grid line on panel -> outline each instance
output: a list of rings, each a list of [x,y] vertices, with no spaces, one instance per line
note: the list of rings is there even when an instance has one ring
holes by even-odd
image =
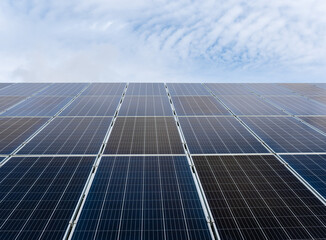
[[[4,113],[4,112],[13,107],[17,105],[23,101],[26,97],[24,96],[0,96],[0,114]]]
[[[195,166],[184,136],[178,117],[172,98],[172,96],[170,95],[168,86],[165,84],[166,89],[174,116],[180,137],[182,141],[184,148],[185,153],[187,154],[187,158],[190,169],[193,179],[195,183],[197,192],[200,198],[201,204],[204,211],[207,219],[207,223],[211,232],[212,237],[215,239],[221,240],[219,235],[215,224],[213,218],[212,214],[210,209],[202,186],[198,176],[197,170]]]
[[[67,240],[72,238],[74,232],[79,218],[81,213],[90,189],[93,183],[96,172],[103,156],[104,150],[113,127],[122,103],[126,93],[128,86],[128,82],[125,86],[120,99],[119,104],[118,104],[114,115],[111,121],[111,123],[107,131],[103,141],[102,146],[99,151],[95,160],[91,173],[90,173],[86,184],[85,185],[74,212],[72,216],[69,224],[67,227],[64,238],[63,239]]]

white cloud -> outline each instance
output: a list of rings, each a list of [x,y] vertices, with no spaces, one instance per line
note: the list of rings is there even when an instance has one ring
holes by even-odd
[[[325,81],[326,67],[326,2],[322,0],[288,0],[262,1],[244,0],[219,1],[207,0],[200,1],[180,0],[175,1],[161,0],[152,1],[108,0],[29,0],[13,1],[5,0],[0,2],[0,81],[235,81]]]

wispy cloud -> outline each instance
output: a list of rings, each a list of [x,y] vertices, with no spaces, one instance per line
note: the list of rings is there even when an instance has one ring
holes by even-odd
[[[242,0],[218,1],[208,0],[200,1],[180,0],[176,1],[160,0],[153,1],[147,0],[136,1],[124,0],[117,1],[99,0],[29,0],[13,1],[5,0],[0,2],[0,81],[223,81],[326,81],[326,2],[322,0],[296,0],[254,1]]]

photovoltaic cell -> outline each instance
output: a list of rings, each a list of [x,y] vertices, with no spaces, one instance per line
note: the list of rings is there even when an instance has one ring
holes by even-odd
[[[95,157],[13,157],[4,164],[0,169],[0,233],[1,239],[31,239],[35,240],[40,239],[63,239],[63,237],[91,170]]]
[[[9,108],[25,99],[27,97],[19,96],[0,96],[0,112],[1,112]]]
[[[210,96],[176,96],[172,98],[174,106],[178,115],[180,116],[199,115],[230,115],[230,114],[222,104],[217,101],[214,97]]]
[[[265,153],[269,151],[248,131],[233,117],[179,117],[179,119],[183,133],[185,137],[190,153],[194,154],[215,153]]]
[[[296,95],[296,93],[287,88],[276,84],[270,83],[249,83],[244,85],[246,86],[246,87],[255,93],[261,95]]]
[[[74,96],[76,95],[89,84],[85,83],[55,83],[50,86],[37,94],[35,95],[40,95],[59,96]]]
[[[308,123],[313,126],[317,128],[325,133],[326,133],[326,116],[322,116],[324,117],[300,117],[300,119],[301,119],[307,123]]]
[[[111,117],[64,117],[66,118],[57,117],[21,149],[18,153],[26,155],[29,154],[97,154],[100,149],[107,131],[111,122]]]
[[[190,95],[199,96],[207,95],[209,96],[210,94],[206,89],[201,83],[169,83],[167,84],[169,91],[169,93],[173,96],[179,95],[190,96]]]
[[[140,239],[146,240],[161,239],[211,239],[207,224],[186,157],[182,156],[175,157],[169,156],[146,156],[137,157],[106,157],[102,158],[93,183],[83,208],[72,239]]]
[[[216,95],[252,95],[251,91],[243,84],[224,83],[218,83],[220,84],[214,83],[207,83],[209,84],[204,84]]]
[[[123,101],[123,102],[119,111],[119,116],[173,116],[172,112],[171,107],[169,100],[167,96],[158,96],[149,95],[145,96],[126,96]]]
[[[292,153],[303,152],[326,152],[326,136],[325,136],[306,125],[295,119],[291,117],[241,117],[242,120],[268,145],[276,152],[281,153],[294,152]]]
[[[320,103],[326,105],[326,96],[319,95],[315,95],[313,96],[307,96],[307,97]]]
[[[326,114],[326,105],[320,104],[312,100],[310,100],[304,97],[298,96],[299,97],[282,96],[272,97],[274,96],[269,96],[265,98],[269,100],[273,103],[284,109],[294,115],[322,115]]]
[[[10,154],[21,144],[26,140],[48,120],[48,118],[22,118],[0,117],[0,154]]]
[[[81,96],[75,99],[60,115],[63,116],[114,116],[116,110],[121,98],[122,97],[118,95],[112,96],[97,96],[91,95],[93,96]]]
[[[279,161],[272,155],[259,156],[258,154],[253,156],[197,156],[193,157],[194,162],[216,224],[221,239],[323,239],[326,235],[326,206],[304,185]]]
[[[298,173],[316,190],[325,198],[326,196],[326,155],[281,155],[282,158]]]
[[[326,89],[320,88],[312,84],[304,83],[282,83],[278,85],[280,85],[285,87],[300,94],[305,95],[326,95]]]
[[[183,148],[175,121],[173,117],[118,117],[114,125],[104,152],[106,154],[184,154]]]
[[[128,88],[126,93],[127,97],[129,95],[148,95],[165,96],[167,95],[164,84],[162,83],[129,83]]]
[[[260,98],[256,96],[252,95],[238,95],[240,96],[234,95],[222,95],[218,97],[221,101],[237,115],[287,115],[286,113],[278,109],[272,105]]]
[[[14,107],[5,112],[0,115],[4,116],[53,116],[70,101],[71,101],[72,97],[49,96],[34,96],[28,99],[27,99]]]
[[[315,85],[317,87],[321,88],[326,89],[326,83],[314,83],[316,84],[312,84]]]
[[[0,89],[3,88],[4,88],[8,86],[13,84],[11,83],[0,83]]]
[[[94,95],[98,96],[105,95],[119,95],[121,96],[125,88],[126,84],[124,83],[93,83],[88,86],[88,88],[81,94],[84,95]]]
[[[42,83],[15,83],[17,84],[13,84],[3,89],[0,89],[0,95],[9,96],[11,95],[16,96],[28,96],[34,94],[43,89],[44,89],[52,84]]]

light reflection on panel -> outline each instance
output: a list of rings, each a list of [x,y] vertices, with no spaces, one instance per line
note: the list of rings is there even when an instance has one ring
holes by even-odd
[[[26,98],[26,96],[0,96],[0,112],[1,112],[11,107],[20,102]]]

